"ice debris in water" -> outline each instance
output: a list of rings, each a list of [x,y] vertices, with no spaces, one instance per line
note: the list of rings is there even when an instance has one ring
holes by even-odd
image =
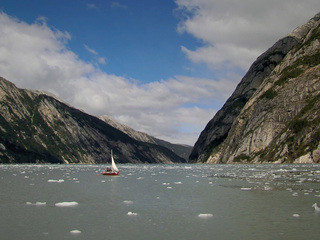
[[[73,234],[80,234],[82,232],[79,230],[71,230],[70,233]]]
[[[74,201],[70,202],[60,202],[55,204],[56,207],[70,207],[79,205],[79,203],[77,202]]]
[[[133,201],[128,200],[124,200],[123,203],[126,204],[133,204]]]
[[[198,217],[201,218],[209,218],[213,217],[213,214],[207,213],[201,213],[203,214],[199,214]]]
[[[64,182],[64,179],[55,180],[53,179],[49,179],[48,182],[51,183],[60,183]]]
[[[127,215],[132,216],[137,216],[139,214],[132,212],[128,212]]]
[[[46,204],[46,202],[35,202],[37,203],[26,202],[27,205],[42,206],[45,206]]]
[[[293,217],[297,217],[297,218],[301,216],[298,214],[293,214]]]
[[[320,208],[318,207],[317,203],[315,203],[311,206],[315,209],[316,212],[320,212]]]

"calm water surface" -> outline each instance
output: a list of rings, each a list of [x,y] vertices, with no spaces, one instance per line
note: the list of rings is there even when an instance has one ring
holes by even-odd
[[[150,240],[165,239],[190,240],[198,239],[223,240],[306,239],[311,240],[320,238],[320,215],[311,207],[316,201],[320,207],[320,165],[119,165],[120,177],[111,177],[98,175],[105,167],[94,165],[0,165],[0,225],[1,239],[22,239],[26,240],[45,239],[105,239]]]

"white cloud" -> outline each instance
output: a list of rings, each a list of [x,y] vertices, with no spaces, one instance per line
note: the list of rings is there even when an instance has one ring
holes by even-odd
[[[105,65],[106,63],[106,58],[104,57],[99,57],[98,60],[99,64]]]
[[[90,48],[85,44],[84,45],[85,49],[90,53],[94,55],[98,55],[98,54],[94,49]]]
[[[128,7],[128,6],[119,2],[112,2],[111,5],[112,8],[116,8],[127,9]]]
[[[320,5],[318,0],[285,0],[281,1],[275,0],[226,0],[222,1],[218,0],[175,0],[182,18],[177,30],[182,33],[186,32],[201,40],[203,44],[196,49],[189,49],[183,46],[182,50],[193,62],[206,64],[213,69],[240,67],[246,71],[251,63],[264,51],[279,39],[285,36],[296,27],[304,23],[320,10]]]
[[[68,49],[67,44],[71,39],[70,34],[48,27],[45,21],[37,21],[31,25],[9,16],[4,13],[0,13],[0,75],[13,82],[19,87],[50,91],[68,103],[91,114],[99,116],[106,114],[138,130],[146,132],[154,136],[182,143],[193,144],[203,128],[213,115],[214,110],[208,106],[210,101],[216,99],[225,98],[231,93],[226,85],[235,86],[233,81],[225,83],[213,81],[209,79],[193,78],[181,76],[177,76],[167,80],[145,84],[139,84],[136,80],[105,73],[93,65],[83,61],[74,53]],[[202,104],[207,108],[203,109],[194,106],[194,103]],[[88,51],[95,51],[88,47]]]
[[[94,4],[87,4],[87,8],[90,9],[98,9],[98,7]]]

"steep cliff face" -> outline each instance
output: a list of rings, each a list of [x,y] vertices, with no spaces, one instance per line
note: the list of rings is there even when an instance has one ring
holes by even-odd
[[[55,98],[39,92],[34,92],[17,88],[15,85],[0,77],[0,163],[40,163],[44,162],[55,163],[104,163],[110,160],[110,149],[113,149],[115,157],[117,162],[142,163],[161,163],[182,162],[186,161],[178,156],[169,149],[154,143],[143,142],[132,138],[123,132],[113,127],[100,119],[87,114],[63,103]]]
[[[320,132],[318,127],[320,118],[319,112],[320,86],[320,35],[319,24],[320,14],[318,14],[306,24],[298,28],[286,37],[280,40],[256,60],[223,107],[208,124],[200,136],[190,156],[190,160],[196,162],[220,163],[243,162],[319,162],[319,148]]]

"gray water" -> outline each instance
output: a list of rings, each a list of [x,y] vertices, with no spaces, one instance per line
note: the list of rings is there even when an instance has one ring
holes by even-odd
[[[0,225],[1,239],[22,239],[26,240],[47,239],[111,239],[138,240],[177,239],[221,240],[308,239],[320,239],[320,215],[311,207],[316,201],[320,207],[320,165],[119,165],[120,176],[116,177],[103,176],[98,173],[105,167],[97,165],[0,165]],[[73,206],[66,206],[69,202]]]

